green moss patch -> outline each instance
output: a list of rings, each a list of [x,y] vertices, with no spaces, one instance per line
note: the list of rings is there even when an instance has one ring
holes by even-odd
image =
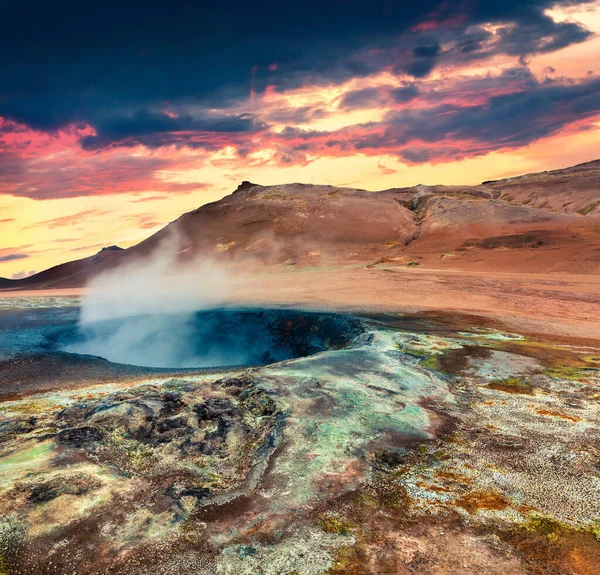
[[[596,209],[600,204],[600,201],[595,201],[578,210],[576,212],[582,215],[586,215],[590,213]]]
[[[327,533],[342,535],[351,535],[351,524],[345,519],[330,515],[325,515],[321,517],[320,522],[321,529]]]
[[[490,389],[507,393],[515,394],[534,395],[534,387],[524,379],[519,377],[514,377],[491,382],[483,387]]]
[[[546,370],[545,374],[558,379],[575,380],[584,380],[590,377],[600,377],[600,369],[593,367],[582,367],[570,365],[560,365],[558,366],[554,366]]]

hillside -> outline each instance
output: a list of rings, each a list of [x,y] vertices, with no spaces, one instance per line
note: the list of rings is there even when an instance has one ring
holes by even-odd
[[[68,287],[84,285],[88,278],[92,277],[110,266],[118,263],[125,250],[116,246],[111,246],[100,250],[96,255],[69,262],[63,263],[23,279],[16,280],[0,278],[0,289],[42,289],[54,287]]]
[[[485,183],[485,187],[493,192],[494,196],[511,203],[546,209],[554,211],[563,211],[585,215],[600,215],[600,190],[599,186],[600,168],[600,159],[565,169],[556,170]]]
[[[182,261],[204,255],[225,262],[250,264],[258,268],[354,265],[419,266],[435,269],[518,272],[558,272],[584,274],[600,274],[600,160],[565,169],[483,183],[478,186],[419,186],[371,192],[363,190],[304,184],[265,186],[244,182],[229,196],[185,214],[143,242],[126,250],[106,249],[91,257],[63,264],[22,280],[0,280],[0,289],[31,289],[81,286],[91,277],[116,265],[146,257],[174,232],[180,240]]]

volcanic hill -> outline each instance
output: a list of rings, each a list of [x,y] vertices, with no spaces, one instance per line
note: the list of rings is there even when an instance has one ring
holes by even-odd
[[[0,289],[20,290],[84,286],[88,279],[107,269],[145,257],[174,231],[180,242],[180,256],[183,260],[205,255],[217,260],[232,263],[245,262],[264,269],[346,266],[420,266],[426,269],[478,271],[590,274],[600,273],[600,159],[565,169],[485,182],[477,186],[418,186],[373,192],[357,189],[295,183],[267,187],[245,181],[230,195],[185,214],[139,244],[124,250],[114,246],[90,257],[62,264],[21,280],[0,279]]]

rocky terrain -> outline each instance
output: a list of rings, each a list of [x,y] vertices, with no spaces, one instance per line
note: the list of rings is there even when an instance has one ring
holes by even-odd
[[[18,575],[126,574],[337,575],[482,574],[513,575],[594,575],[600,573],[600,411],[600,345],[578,339],[560,343],[550,338],[502,331],[480,318],[455,315],[380,313],[351,318],[363,327],[344,347],[256,368],[163,374],[130,374],[125,380],[107,370],[105,381],[71,383],[76,376],[65,372],[61,386],[5,398],[0,405],[0,572]]]

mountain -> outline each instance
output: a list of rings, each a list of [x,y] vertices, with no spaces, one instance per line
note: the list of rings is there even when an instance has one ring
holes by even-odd
[[[555,211],[563,211],[585,215],[593,214],[600,215],[600,192],[599,187],[600,159],[569,168],[533,174],[496,181],[486,182],[486,186],[494,193],[497,198],[513,203],[533,207],[549,209]]]
[[[515,272],[556,272],[586,274],[600,274],[600,160],[569,168],[486,182],[476,186],[418,186],[371,192],[358,189],[302,184],[267,186],[244,182],[230,195],[185,214],[146,240],[128,249],[106,248],[94,256],[63,264],[21,280],[0,280],[0,289],[33,289],[81,286],[94,275],[123,263],[146,257],[174,232],[180,241],[179,257],[184,260],[203,255],[230,263],[250,263],[262,269],[343,265],[377,266],[420,266],[439,269]]]
[[[0,289],[22,290],[27,289],[42,289],[58,287],[71,287],[85,285],[87,279],[106,269],[113,264],[120,262],[120,257],[126,250],[117,246],[103,248],[96,255],[58,265],[23,279],[16,280],[0,278]]]

